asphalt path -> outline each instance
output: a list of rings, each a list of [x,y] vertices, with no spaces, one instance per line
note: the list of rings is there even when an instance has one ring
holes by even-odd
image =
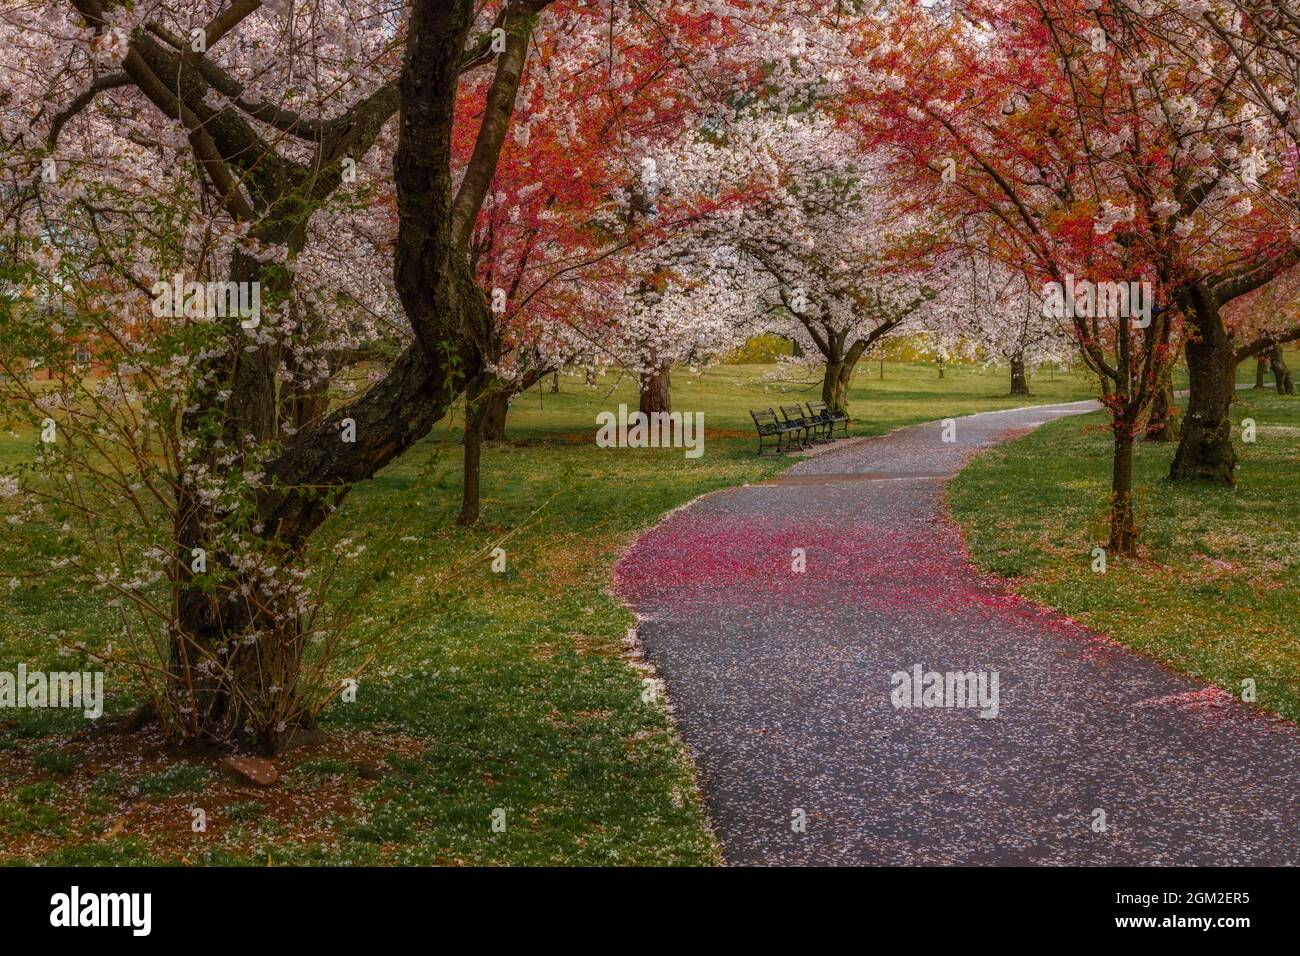
[[[1300,731],[1021,598],[973,569],[944,507],[943,484],[973,453],[1056,418],[1093,410],[1092,402],[988,413],[902,429],[882,438],[856,441],[800,462],[773,481],[704,496],[640,537],[616,569],[617,590],[639,615],[638,636],[663,679],[680,728],[697,761],[701,788],[727,861],[734,864],[1300,864]]]

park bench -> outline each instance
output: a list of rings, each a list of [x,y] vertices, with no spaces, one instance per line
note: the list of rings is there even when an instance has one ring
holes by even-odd
[[[838,437],[848,438],[847,426],[850,419],[846,411],[840,410],[832,410],[822,401],[807,403],[810,415],[819,422],[824,423],[826,435],[833,441]],[[837,425],[841,428],[842,433],[839,437],[833,433]]]
[[[750,414],[754,421],[759,441],[759,454],[764,453],[766,439],[773,439],[775,451],[781,451],[798,441],[798,433],[802,428],[779,420],[771,407],[760,410],[751,410]]]
[[[808,419],[813,426],[816,436],[815,441],[829,443],[834,441],[834,436],[830,433],[833,423],[826,405],[820,402],[809,402],[806,406],[808,410]]]
[[[793,405],[780,405],[779,408],[786,423],[803,431],[803,437],[801,441],[801,447],[806,447],[818,440],[815,434],[818,427],[816,422],[808,417],[808,413],[797,403]]]

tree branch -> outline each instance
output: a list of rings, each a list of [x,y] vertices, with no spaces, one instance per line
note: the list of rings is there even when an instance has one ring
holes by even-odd
[[[550,0],[515,0],[507,9],[505,18],[506,46],[498,61],[495,76],[489,90],[482,120],[472,155],[453,205],[452,239],[455,249],[466,249],[473,226],[491,183],[512,116],[526,60],[535,15],[549,4]]]
[[[57,146],[57,141],[63,127],[90,104],[99,92],[132,85],[132,80],[124,71],[97,76],[89,88],[80,94],[63,110],[52,118],[47,141],[50,148]]]

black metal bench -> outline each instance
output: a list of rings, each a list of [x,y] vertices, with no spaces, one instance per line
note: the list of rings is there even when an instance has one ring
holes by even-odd
[[[811,425],[815,436],[813,440],[819,443],[830,443],[835,440],[831,432],[833,423],[825,404],[821,402],[810,402],[805,404],[808,410],[807,418]]]
[[[822,401],[807,403],[810,416],[815,420],[824,425],[826,436],[833,441],[838,437],[848,438],[847,428],[850,418],[846,411],[840,410],[832,410]],[[837,437],[834,432],[837,425],[843,433]]]
[[[769,439],[773,439],[775,450],[779,452],[788,448],[799,440],[797,435],[801,428],[778,419],[773,409],[769,408],[760,410],[751,410],[750,414],[754,421],[759,441],[759,454],[761,455],[767,446],[765,442]]]
[[[817,440],[815,433],[817,429],[817,423],[811,419],[802,407],[797,403],[793,405],[780,405],[779,408],[786,423],[802,430],[803,434],[801,441],[801,447],[807,447]]]

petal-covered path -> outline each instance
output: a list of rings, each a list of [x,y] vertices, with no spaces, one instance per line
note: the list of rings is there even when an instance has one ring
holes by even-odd
[[[1300,864],[1300,731],[1022,599],[973,571],[943,505],[943,485],[972,453],[1053,418],[1091,410],[1093,402],[981,414],[956,420],[954,442],[944,442],[942,422],[923,425],[829,451],[795,465],[773,482],[711,494],[680,510],[640,538],[616,570],[618,590],[640,616],[638,635],[665,682],[682,731],[696,757],[705,800],[728,861],[734,864]],[[893,674],[921,672],[982,672],[998,674],[997,717],[972,707],[895,707]],[[798,548],[807,568],[797,573]]]

